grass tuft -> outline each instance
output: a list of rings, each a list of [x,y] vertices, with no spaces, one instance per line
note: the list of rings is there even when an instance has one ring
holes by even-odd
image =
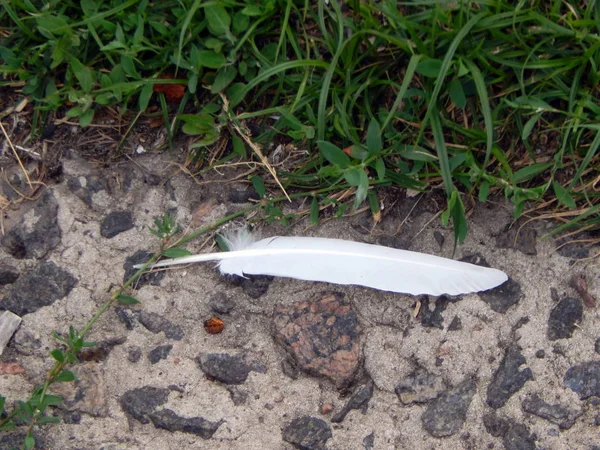
[[[169,147],[178,129],[197,138],[190,151],[194,155],[208,155],[215,143],[219,157],[200,157],[197,161],[217,165],[234,159],[257,158],[265,173],[257,173],[269,188],[282,192],[328,188],[355,189],[354,207],[361,205],[376,186],[389,185],[416,189],[443,188],[448,196],[447,216],[453,219],[457,240],[466,237],[465,194],[484,202],[498,192],[513,201],[516,217],[542,203],[558,211],[583,209],[594,211],[571,224],[594,230],[600,227],[597,173],[600,160],[599,98],[600,12],[595,2],[486,0],[481,2],[394,1],[307,2],[298,0],[232,1],[167,0],[162,2],[101,0],[34,1],[0,0],[0,85],[26,96],[35,104],[33,135],[39,135],[46,121],[56,117],[77,119],[82,126],[92,124],[97,112],[105,108],[146,112],[154,105],[161,109]],[[268,155],[255,150],[284,142],[308,150],[293,155],[293,163],[274,167]],[[368,129],[378,124],[382,149],[370,153]],[[249,120],[256,129],[251,144],[236,137]],[[329,197],[315,197],[313,213],[329,201]],[[169,94],[168,86],[184,86],[185,96]],[[222,154],[223,139],[235,142],[230,154]],[[331,157],[331,145],[347,154]]]

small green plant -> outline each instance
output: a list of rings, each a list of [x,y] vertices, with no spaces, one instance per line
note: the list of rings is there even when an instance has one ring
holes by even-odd
[[[26,401],[17,401],[13,409],[9,414],[5,410],[5,398],[0,395],[0,415],[4,418],[0,419],[0,431],[13,429],[18,426],[26,426],[26,434],[22,448],[29,450],[35,447],[34,427],[50,423],[58,423],[61,419],[48,414],[48,408],[59,404],[64,400],[59,396],[50,394],[49,390],[53,384],[75,381],[77,377],[67,368],[79,361],[79,355],[82,349],[95,346],[95,342],[85,341],[86,337],[97,320],[116,303],[127,305],[131,305],[140,303],[138,299],[127,293],[130,286],[142,275],[146,268],[162,256],[171,257],[179,257],[190,253],[180,248],[169,246],[169,242],[181,232],[181,228],[176,223],[172,215],[165,214],[161,217],[156,217],[154,221],[156,228],[150,228],[151,233],[160,239],[160,250],[140,269],[133,275],[116,291],[111,296],[80,331],[71,326],[66,334],[53,333],[53,336],[63,345],[48,352],[55,362],[47,374],[45,382],[35,388]],[[207,229],[199,231],[206,233]]]
[[[176,222],[174,216],[166,212],[162,217],[154,217],[154,223],[156,228],[148,227],[150,232],[155,236],[162,240],[162,242],[166,243],[172,238],[181,232],[181,228]]]

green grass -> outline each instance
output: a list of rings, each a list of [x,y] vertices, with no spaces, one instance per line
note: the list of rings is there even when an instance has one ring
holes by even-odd
[[[268,190],[311,194],[317,206],[329,202],[328,194],[313,195],[314,190],[356,188],[354,208],[367,201],[375,210],[377,186],[392,185],[414,189],[443,188],[448,196],[448,208],[441,219],[454,222],[455,236],[461,242],[467,234],[464,201],[469,195],[484,203],[493,192],[501,192],[515,204],[515,216],[548,200],[552,208],[586,213],[570,224],[596,230],[600,226],[598,177],[600,136],[600,69],[600,4],[596,2],[486,0],[478,2],[409,1],[376,1],[318,2],[283,0],[255,1],[131,1],[101,0],[64,1],[1,0],[0,19],[0,83],[28,95],[35,104],[33,134],[38,133],[51,112],[78,119],[85,127],[104,106],[118,105],[121,111],[145,111],[149,104],[159,105],[166,119],[179,113],[175,130],[198,136],[191,151],[205,154],[220,140],[232,140],[232,151],[219,160],[259,158],[256,151],[239,138],[248,118],[261,128],[254,142],[264,147],[284,137],[309,150],[290,168],[277,170],[276,177],[268,170],[254,174]],[[170,107],[154,84],[185,83],[187,91],[177,107]]]

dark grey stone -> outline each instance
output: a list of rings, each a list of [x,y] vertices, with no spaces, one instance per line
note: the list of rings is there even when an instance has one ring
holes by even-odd
[[[151,421],[155,427],[172,431],[179,431],[193,434],[206,439],[210,438],[224,421],[210,422],[200,417],[184,418],[179,416],[170,409],[156,411],[157,408],[167,402],[170,390],[147,386],[142,388],[129,391],[122,396],[120,402],[122,409],[136,420],[143,424],[147,424]]]
[[[133,363],[135,363],[139,361],[142,355],[142,352],[140,347],[135,346],[128,349],[128,360]]]
[[[93,208],[93,194],[106,189],[106,182],[97,176],[93,175],[87,175],[82,178],[86,181],[82,184],[80,180],[81,177],[72,177],[67,179],[67,187],[81,200],[89,207]]]
[[[147,386],[145,387],[133,390],[127,392],[121,397],[120,402],[122,409],[142,424],[148,424],[150,421],[148,417],[157,407],[167,402],[170,391],[169,389],[164,389]]]
[[[566,355],[564,347],[559,343],[555,343],[552,347],[552,351],[553,353],[561,356],[566,357]]]
[[[235,187],[230,191],[228,196],[230,201],[235,204],[247,203],[251,199],[259,200],[259,196],[253,187],[239,186],[240,187]]]
[[[440,248],[443,247],[445,240],[445,238],[441,232],[437,231],[434,232],[434,237]]]
[[[20,275],[19,270],[15,267],[11,265],[4,263],[0,263],[0,286],[14,283],[18,279]]]
[[[96,343],[94,347],[83,348],[78,354],[79,359],[83,361],[89,361],[100,362],[106,360],[112,351],[115,346],[121,345],[126,342],[126,337],[122,336],[107,339]]]
[[[572,411],[565,406],[554,404],[550,404],[542,400],[537,394],[534,394],[523,400],[522,405],[523,410],[529,413],[534,414],[547,420],[557,425],[562,429],[568,429],[572,427],[576,420],[583,412],[583,410],[576,411]]]
[[[18,259],[31,258],[41,259],[47,255],[49,251],[53,249],[60,243],[61,237],[61,232],[58,222],[58,204],[52,191],[47,189],[36,203],[33,209],[36,221],[32,226],[26,226],[22,223],[15,225],[0,241],[10,254]]]
[[[527,362],[525,358],[521,353],[519,349],[515,346],[511,346],[507,350],[498,368],[494,374],[492,381],[488,387],[487,392],[487,404],[492,408],[497,409],[503,406],[513,394],[520,390],[528,380],[533,379],[533,375],[531,371],[528,367],[521,370],[518,369]]]
[[[114,237],[121,233],[129,230],[133,228],[133,214],[129,211],[116,211],[108,214],[100,225],[100,235],[109,239]]]
[[[545,358],[546,354],[545,355],[545,350],[541,349],[539,350],[537,350],[535,354],[536,358],[541,359]]]
[[[528,226],[521,227],[519,221],[496,237],[496,246],[499,248],[513,248],[527,255],[537,255],[536,246],[536,242],[537,234],[536,230]]]
[[[82,415],[78,412],[74,412],[69,414],[65,414],[63,418],[64,422],[70,424],[79,424],[81,421]]]
[[[136,273],[138,269],[134,269],[133,265],[142,264],[148,261],[151,257],[152,253],[142,250],[138,250],[134,255],[127,257],[123,266],[125,273],[123,279],[123,284]],[[151,272],[152,273],[146,272],[135,281],[132,286],[133,289],[138,289],[144,286],[149,285],[158,286],[164,277],[166,272],[162,269],[161,271]]]
[[[58,266],[53,262],[49,261],[40,263],[34,270],[18,279],[13,285],[12,289],[0,302],[0,310],[9,310],[20,316],[34,312],[45,306],[48,306],[68,295],[77,283],[77,279],[67,271]]]
[[[425,403],[436,398],[443,391],[447,389],[441,377],[432,374],[422,367],[419,367],[399,382],[395,389],[395,393],[398,395],[399,399],[403,404],[420,403]]]
[[[235,306],[235,302],[231,299],[223,292],[219,292],[213,295],[209,301],[209,305],[211,309],[215,312],[219,314],[227,314],[231,312]]]
[[[132,330],[137,323],[137,317],[136,312],[132,311],[132,310],[119,307],[115,307],[115,312],[120,321],[125,325],[128,330]]]
[[[354,409],[361,410],[363,414],[366,414],[368,408],[368,404],[373,394],[374,388],[374,383],[370,379],[367,383],[357,387],[344,407],[332,417],[331,422],[334,423],[338,423],[342,422],[350,411]]]
[[[24,448],[24,442],[28,432],[22,427],[18,427],[9,431],[8,430],[0,432],[0,449],[15,450]],[[49,449],[51,448],[38,433],[34,433],[33,436],[35,440],[35,449]]]
[[[200,417],[185,418],[178,415],[173,411],[169,409],[165,409],[160,411],[149,413],[148,417],[156,428],[163,429],[173,432],[177,431],[192,434],[200,437],[204,439],[210,439],[224,421],[212,422]]]
[[[537,436],[529,432],[531,431],[523,424],[515,424],[513,423],[505,435],[504,434],[503,442],[505,450],[537,450],[536,442]]]
[[[497,416],[497,413],[488,413],[483,416],[483,423],[485,427],[487,432],[491,435],[495,437],[501,437],[505,436],[508,432],[510,428],[511,424],[510,422]]]
[[[569,237],[561,237],[556,239],[557,253],[566,258],[579,259],[589,258],[589,245],[586,245],[587,239],[596,238],[593,236],[585,232],[578,235],[582,242],[572,242],[573,240]]]
[[[384,235],[377,239],[377,244],[382,246],[394,248],[396,249],[407,250],[409,249],[412,242],[412,237],[407,235],[402,234],[401,236],[388,236]]]
[[[26,187],[27,183],[23,176],[21,172],[15,173],[10,177],[10,181],[3,178],[1,182],[3,192],[7,200],[11,202],[20,198],[21,198],[21,192],[23,192]]]
[[[521,285],[509,277],[507,281],[501,285],[493,289],[478,293],[479,297],[490,306],[490,308],[496,312],[503,314],[507,312],[509,308],[518,303],[522,295]]]
[[[568,369],[564,377],[564,383],[566,387],[577,393],[582,400],[593,396],[600,396],[600,360],[586,362],[576,365]]]
[[[373,450],[374,448],[375,434],[376,433],[372,432],[364,438],[362,442],[363,444],[364,450]]]
[[[534,450],[537,448],[535,444],[536,436],[530,433],[529,429],[524,424],[518,424],[513,421],[500,418],[494,413],[483,415],[483,422],[487,432],[495,437],[503,437],[504,449],[515,450]]]
[[[460,259],[461,262],[465,262],[471,264],[477,265],[489,268],[491,267],[490,265],[482,254],[478,253],[473,253],[475,254],[467,255],[465,256]]]
[[[430,434],[435,437],[446,437],[454,434],[461,429],[466,419],[466,414],[476,390],[476,384],[475,379],[469,378],[464,381],[454,389],[444,392],[435,400],[431,403],[423,414],[421,418],[423,428]]]
[[[324,450],[327,440],[332,437],[332,431],[328,424],[323,420],[309,416],[304,416],[294,420],[283,430],[282,435],[283,440],[293,445],[300,450]]]
[[[148,357],[151,363],[154,364],[158,363],[161,360],[167,358],[173,346],[169,344],[167,345],[163,345],[155,348],[149,352]]]
[[[266,369],[259,364],[249,364],[246,354],[238,354],[232,355],[225,353],[215,353],[211,354],[201,354],[196,360],[201,370],[207,375],[225,384],[241,384],[245,382],[250,372],[253,371],[264,372]]]
[[[600,338],[597,338],[594,345],[594,351],[599,354],[600,354]]]
[[[448,327],[448,331],[458,331],[463,329],[461,319],[457,316],[455,316],[451,322]]]
[[[421,298],[421,306],[418,317],[423,327],[444,329],[442,314],[450,303],[454,303],[462,299],[459,297],[451,297],[443,295],[435,299],[435,305],[433,309],[430,308],[430,301],[429,297],[425,296]]]
[[[154,333],[164,332],[167,338],[177,340],[182,340],[184,336],[183,330],[177,325],[171,322],[158,314],[142,310],[133,312],[139,321],[145,328]]]
[[[573,298],[565,298],[558,303],[551,311],[548,322],[547,336],[549,340],[554,341],[560,339],[571,338],[573,333],[583,318],[583,304],[581,299]]]
[[[82,188],[82,186],[81,182],[78,178],[74,177],[67,179],[67,186],[72,192],[76,192],[78,190]]]
[[[224,279],[234,286],[240,286],[247,295],[255,299],[260,297],[265,294],[274,278],[273,276],[253,275],[247,275],[246,277],[242,277],[235,275],[226,275]]]

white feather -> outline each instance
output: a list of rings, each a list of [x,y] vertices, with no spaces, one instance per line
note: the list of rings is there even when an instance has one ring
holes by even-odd
[[[336,239],[305,237],[272,237],[255,242],[247,241],[252,237],[240,235],[225,240],[233,251],[195,255],[157,262],[153,267],[162,267],[206,261],[218,260],[221,273],[240,275],[266,275],[286,277],[310,281],[318,281],[346,285],[358,285],[386,291],[416,295],[426,294],[438,296],[443,294],[456,295],[487,290],[498,286],[509,278],[502,271],[426,254]]]

